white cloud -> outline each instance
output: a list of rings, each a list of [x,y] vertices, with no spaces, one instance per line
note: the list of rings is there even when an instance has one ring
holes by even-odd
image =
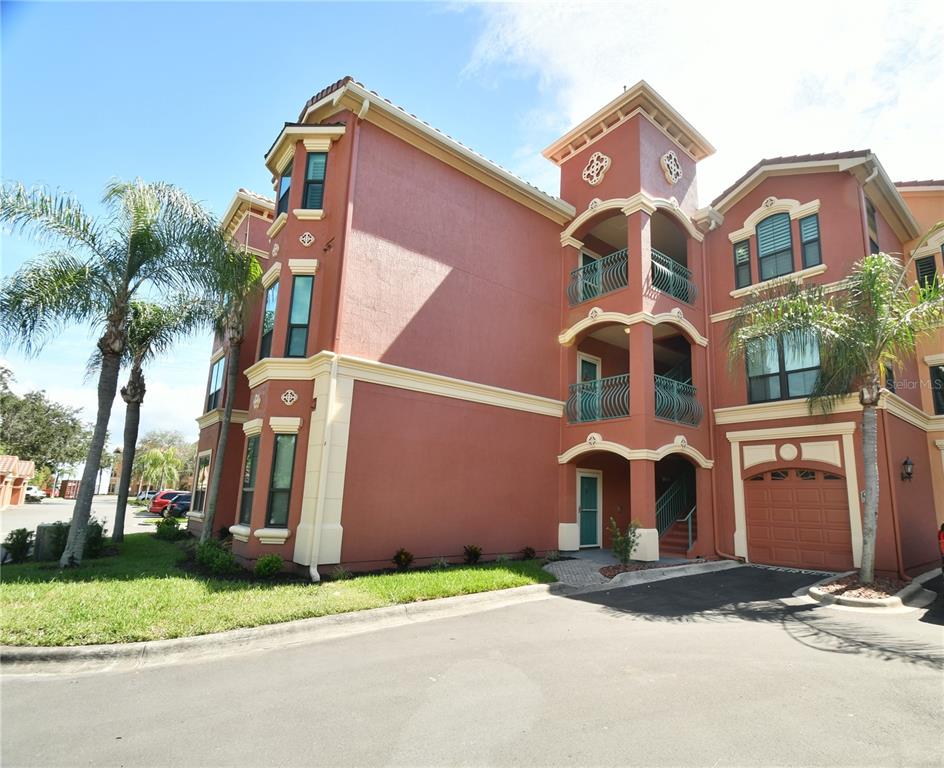
[[[516,171],[538,184],[557,190],[556,170],[543,167],[535,158],[537,151],[617,95],[625,87],[644,78],[714,144],[719,152],[699,165],[700,203],[705,204],[762,157],[863,148],[874,150],[893,179],[944,177],[944,17],[937,3],[925,2],[856,2],[733,3],[702,4],[645,2],[564,4],[528,3],[478,5],[486,23],[467,70],[476,74],[535,77],[545,102],[540,114],[527,114]]]

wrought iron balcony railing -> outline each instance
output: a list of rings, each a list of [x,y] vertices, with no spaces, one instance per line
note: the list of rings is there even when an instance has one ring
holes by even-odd
[[[629,373],[570,385],[568,399],[565,405],[565,412],[570,423],[588,422],[629,416]]]
[[[697,296],[697,289],[695,284],[691,279],[691,270],[657,250],[654,247],[651,251],[651,273],[653,287],[686,303],[693,304]]]
[[[654,375],[655,403],[655,413],[656,417],[669,420],[678,423],[696,426],[700,423],[703,417],[703,408],[696,398],[696,389],[691,385],[662,376]]]
[[[628,251],[623,249],[596,260],[571,272],[567,292],[569,303],[572,306],[604,294],[627,286],[628,274],[627,267]]]

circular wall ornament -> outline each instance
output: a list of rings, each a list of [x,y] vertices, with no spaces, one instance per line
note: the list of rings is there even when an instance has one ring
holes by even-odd
[[[261,395],[257,393],[253,396],[252,405],[253,409],[258,409],[261,404]]]
[[[671,150],[663,155],[660,159],[660,164],[664,174],[668,182],[673,185],[681,179],[683,174],[680,162],[675,152]]]
[[[275,243],[272,247],[271,254],[273,258],[277,257],[278,253],[279,253],[280,245]]]
[[[588,315],[589,319],[595,319],[602,314],[602,310],[598,307],[594,307],[589,310]]]
[[[293,389],[288,389],[282,394],[280,399],[285,405],[290,406],[294,404],[299,399],[297,394]]]
[[[595,198],[590,201],[588,206],[588,210],[593,210],[599,206],[603,201],[599,198]]]
[[[798,453],[797,447],[792,444],[785,444],[779,447],[779,453],[782,459],[789,461],[793,460],[797,457]]]
[[[767,197],[763,203],[763,207],[768,208],[772,207],[777,201],[777,198],[773,197]]]
[[[586,182],[592,186],[596,186],[602,181],[605,174],[611,165],[611,158],[600,152],[595,152],[591,156],[587,164],[582,173],[582,177]]]
[[[593,432],[589,434],[586,439],[586,443],[591,446],[595,446],[598,442],[602,441],[602,436],[598,433]]]
[[[299,238],[299,242],[305,247],[309,247],[315,243],[315,237],[311,233],[306,231]]]

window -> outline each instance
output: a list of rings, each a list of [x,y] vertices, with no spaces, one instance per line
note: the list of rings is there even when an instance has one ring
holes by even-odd
[[[923,287],[928,285],[934,281],[936,273],[936,265],[934,255],[915,259],[915,265],[918,284]]]
[[[306,351],[313,282],[313,276],[304,275],[294,277],[291,300],[289,322],[285,353],[285,357],[305,357]]]
[[[799,228],[802,256],[802,264],[804,268],[812,267],[821,264],[821,256],[819,234],[818,215],[816,214],[799,219]]]
[[[750,255],[750,248],[749,241],[742,241],[734,245],[735,288],[741,288],[751,284]]]
[[[244,469],[239,514],[239,524],[249,526],[251,519],[251,515],[258,461],[259,435],[248,438],[246,457]]]
[[[866,205],[867,223],[869,235],[869,245],[871,254],[875,254],[880,252],[880,248],[878,243],[877,224],[877,218],[874,206],[870,200],[866,199]]]
[[[203,512],[204,508],[210,465],[211,454],[207,453],[198,456],[196,470],[193,483],[192,506],[192,512]]]
[[[292,162],[290,160],[286,168],[283,170],[279,185],[278,201],[276,215],[287,212],[289,208],[289,200],[291,185]]]
[[[944,366],[931,366],[930,372],[933,407],[936,415],[944,415]]]
[[[324,190],[324,184],[326,168],[327,152],[314,152],[307,155],[302,208],[319,210],[323,208]]]
[[[220,407],[221,396],[225,363],[225,359],[221,358],[212,364],[210,371],[208,393],[206,403],[206,413]]]
[[[784,480],[788,479],[789,475],[788,471],[782,470],[775,470],[770,473],[770,479],[775,481]]]
[[[808,481],[816,479],[816,472],[811,470],[801,470],[796,471],[797,478],[800,480]]]
[[[795,398],[810,395],[819,371],[819,350],[817,344],[801,337],[786,335],[757,340],[747,349],[748,401],[753,403]]]
[[[756,230],[758,247],[759,278],[761,282],[789,273],[793,271],[791,220],[787,213],[779,213],[768,217],[759,223]]]
[[[259,360],[271,356],[272,337],[275,324],[276,309],[278,297],[278,289],[279,283],[275,282],[266,290],[262,326],[262,334],[261,338]]]
[[[276,434],[275,439],[275,445],[268,502],[266,521],[266,527],[283,528],[287,527],[296,440],[296,435]]]
[[[896,384],[894,375],[894,371],[891,365],[884,365],[883,368],[884,371],[885,387],[888,391],[893,393],[896,392]]]

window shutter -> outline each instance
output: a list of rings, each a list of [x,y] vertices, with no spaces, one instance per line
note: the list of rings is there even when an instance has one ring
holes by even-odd
[[[805,243],[819,239],[818,217],[817,214],[803,218],[799,222],[799,227],[801,242]]]
[[[306,174],[306,181],[324,181],[325,175],[327,153],[318,152],[320,153],[309,153]]]
[[[746,263],[749,261],[750,254],[748,241],[743,241],[738,243],[734,246],[735,254],[735,264],[740,265]]]
[[[788,214],[780,213],[769,217],[760,222],[757,227],[758,249],[759,257],[764,257],[771,254],[790,249],[792,245],[791,234],[791,221]]]
[[[928,284],[934,279],[936,272],[936,265],[933,255],[915,260],[916,269],[918,284],[923,286]]]

